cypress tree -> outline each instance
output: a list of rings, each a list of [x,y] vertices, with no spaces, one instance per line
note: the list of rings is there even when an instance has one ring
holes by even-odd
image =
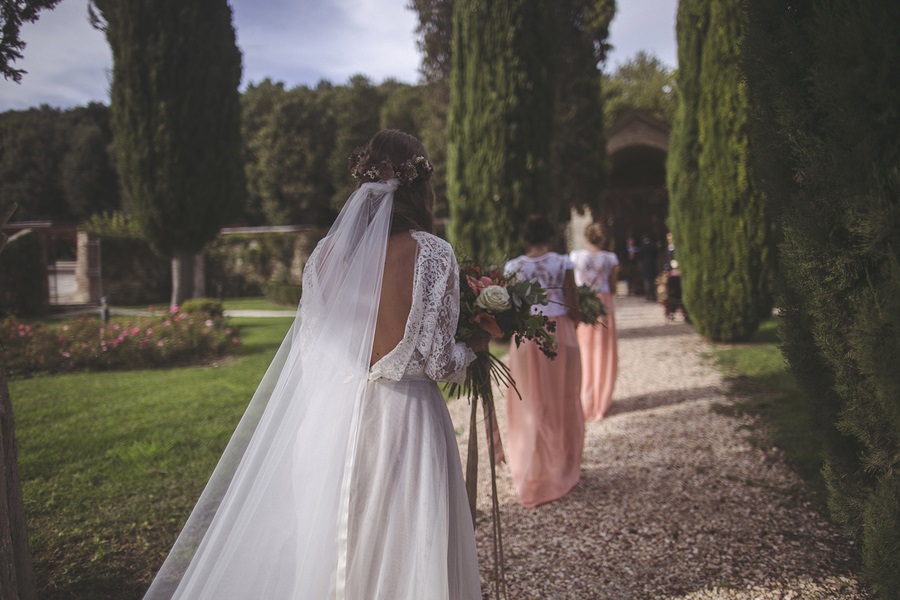
[[[104,20],[102,25],[113,54],[113,77],[111,89],[111,117],[118,157],[118,165],[129,206],[145,237],[158,252],[173,259],[173,305],[189,295],[194,255],[216,236],[219,229],[239,212],[246,195],[241,154],[239,86],[241,74],[241,56],[236,44],[231,11],[226,0],[92,0]],[[202,294],[195,284],[194,295]]]
[[[553,186],[552,192],[557,208],[557,219],[568,222],[572,208],[580,212],[587,208],[597,213],[601,204],[601,192],[606,182],[604,116],[600,71],[597,64],[605,58],[609,24],[615,12],[615,0],[559,0],[557,4],[560,31],[558,41],[557,91],[551,165]]]
[[[461,255],[496,260],[519,253],[522,248],[522,226],[528,214],[536,211],[555,217],[554,200],[549,197],[551,139],[554,118],[555,74],[555,29],[546,25],[556,18],[554,3],[547,0],[498,0],[490,3],[479,0],[456,0],[454,5],[451,89],[448,130],[448,195],[450,206],[449,236]]]
[[[784,235],[779,249],[784,277],[782,348],[792,370],[816,405],[814,420],[823,434],[824,473],[831,513],[861,544],[866,576],[880,598],[895,598],[900,586],[900,472],[897,467],[900,450],[900,283],[900,164],[900,42],[896,32],[900,5],[892,0],[823,0],[819,1],[755,0],[748,5],[747,64],[748,84],[755,109],[753,146],[766,149],[754,155],[768,194],[779,199],[779,219]]]
[[[750,162],[747,94],[740,63],[740,50],[743,31],[741,5],[730,0],[682,0],[679,4],[676,27],[679,49],[679,67],[677,75],[679,98],[671,139],[667,171],[670,197],[670,223],[678,249],[685,303],[699,332],[710,339],[732,341],[748,339],[757,328],[761,317],[770,313],[772,306],[771,292],[774,277],[773,228],[767,213],[765,197],[756,186]]]

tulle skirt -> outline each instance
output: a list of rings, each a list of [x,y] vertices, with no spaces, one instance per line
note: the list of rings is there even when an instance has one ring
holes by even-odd
[[[361,412],[359,445],[350,486],[346,599],[420,599],[475,600],[482,598],[472,520],[469,509],[454,430],[442,395],[434,382],[423,380],[403,380],[396,382],[380,379],[369,384],[369,392]]]
[[[584,423],[580,401],[581,364],[574,326],[569,316],[557,317],[558,356],[552,360],[546,358],[534,343],[526,342],[517,348],[514,343],[510,346],[509,367],[522,399],[511,388],[507,394],[507,427],[505,451],[519,501],[524,507],[531,507],[558,499],[570,491],[579,480],[584,436]]]
[[[341,463],[315,449],[316,445],[287,452],[292,461],[270,451],[253,471],[272,475],[254,483],[252,496],[229,516],[227,527],[211,530],[202,559],[193,561],[176,593],[157,587],[152,597],[192,600],[292,600],[301,598],[313,600],[481,600],[481,593],[475,541],[456,440],[445,402],[436,384],[430,380],[378,380],[362,383],[355,450],[345,470],[337,470]],[[330,495],[308,475],[313,464],[338,463],[325,469],[342,480],[339,494]],[[313,427],[302,431],[296,440],[331,437],[328,423],[313,418]],[[348,400],[340,393],[326,400],[335,403]],[[318,541],[322,527],[334,537]],[[267,463],[276,460],[286,467],[272,470]]]
[[[582,374],[581,401],[585,420],[601,420],[611,404],[617,375],[618,362],[616,326],[613,295],[609,293],[602,293],[598,295],[608,314],[603,319],[604,326],[579,324],[577,328],[577,337],[581,355]]]

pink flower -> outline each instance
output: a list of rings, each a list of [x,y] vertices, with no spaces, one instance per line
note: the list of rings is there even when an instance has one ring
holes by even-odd
[[[171,314],[175,314],[179,312],[179,310],[180,310],[178,306],[171,306],[169,310],[170,315]]]
[[[66,332],[70,330],[70,326],[69,325],[65,325],[62,327],[62,331]]]
[[[489,286],[494,285],[492,280],[489,277],[483,276],[477,279],[474,277],[467,275],[467,282],[470,288],[476,296],[479,295],[482,290]]]
[[[18,336],[21,337],[25,337],[26,334],[24,330],[20,330],[18,333]]]
[[[152,336],[153,332],[154,331],[150,328],[149,327],[146,331],[146,335],[149,337],[150,336]]]
[[[204,324],[207,328],[212,327],[214,323],[213,322],[211,319],[207,319],[204,323]]]
[[[226,328],[225,333],[229,335],[232,334],[233,331],[232,328]]]
[[[121,326],[118,324],[114,324],[113,327],[113,329],[117,331],[121,329]]]
[[[237,337],[233,337],[232,340],[231,340],[234,345],[240,345],[240,341]]]
[[[133,327],[131,330],[131,334],[133,335],[137,335],[140,331],[141,330],[137,327]]]
[[[62,356],[66,358],[70,358],[71,356],[72,355],[68,352],[62,352]]]
[[[160,347],[164,346],[164,342],[163,340],[159,340],[157,343],[157,346]]]
[[[163,328],[164,327],[169,327],[171,324],[172,323],[168,320],[167,320],[162,323]]]
[[[501,338],[503,335],[502,331],[497,323],[495,318],[487,313],[481,312],[476,314],[471,318],[471,322],[477,325],[492,337],[497,338]]]

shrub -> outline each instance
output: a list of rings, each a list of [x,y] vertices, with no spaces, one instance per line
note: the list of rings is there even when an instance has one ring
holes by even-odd
[[[268,283],[265,287],[265,296],[271,301],[278,304],[297,306],[300,300],[302,293],[302,286],[298,285],[282,283]]]
[[[211,298],[196,298],[184,301],[180,306],[181,312],[191,314],[200,313],[213,318],[220,318],[224,316],[224,307],[222,302]]]
[[[42,256],[40,240],[37,234],[29,230],[25,230],[11,237],[8,244],[0,255],[0,313],[31,316],[38,314],[45,308],[45,289],[47,275]]]
[[[169,260],[154,252],[147,241],[143,239],[134,220],[122,213],[95,215],[81,226],[83,230],[100,238],[101,242],[102,277],[104,294],[110,302],[119,305],[137,305],[145,303],[162,302],[171,296],[171,268]]]
[[[12,377],[22,377],[40,373],[53,373],[89,370],[129,369],[178,365],[222,355],[241,342],[237,330],[224,319],[199,311],[188,312],[174,308],[167,312],[151,311],[149,315],[123,319],[115,319],[105,323],[95,317],[83,317],[58,324],[28,324],[9,317],[0,323],[0,349],[8,374]]]

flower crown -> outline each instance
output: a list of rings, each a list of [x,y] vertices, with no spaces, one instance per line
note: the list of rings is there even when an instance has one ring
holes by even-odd
[[[386,160],[373,164],[369,164],[369,155],[363,148],[356,148],[348,159],[348,169],[354,179],[362,179],[375,182],[397,179],[400,185],[409,185],[418,179],[427,180],[433,171],[433,167],[428,159],[424,156],[415,156],[400,163],[396,163]]]

